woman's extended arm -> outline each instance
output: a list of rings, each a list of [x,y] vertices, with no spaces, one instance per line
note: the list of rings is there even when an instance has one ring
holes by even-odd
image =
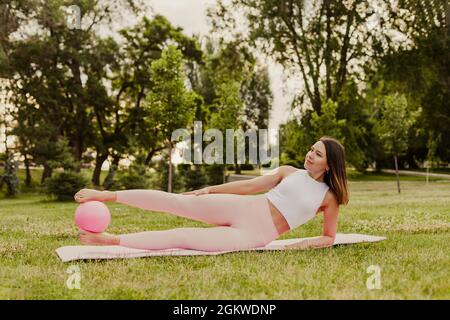
[[[266,175],[256,177],[248,180],[236,181],[222,184],[208,187],[210,193],[221,193],[242,194],[244,195],[248,194],[252,194],[268,190],[279,183],[281,177],[280,174],[280,167],[273,172]]]
[[[211,186],[207,187],[209,193],[218,193],[237,194],[249,194],[248,190],[249,190],[248,186],[249,182],[248,180],[241,180],[243,181],[238,181],[230,182],[218,185]]]
[[[219,193],[240,194],[244,195],[248,194],[252,194],[266,191],[272,188],[278,184],[284,176],[285,172],[290,169],[290,166],[282,166],[265,175],[254,178],[247,180],[230,182],[218,185],[211,186],[201,189],[200,192],[193,191],[182,193],[185,194],[196,194]]]
[[[324,210],[323,230],[321,236],[310,238],[305,239],[299,242],[286,246],[286,248],[291,249],[299,249],[331,247],[334,243],[337,230],[339,206],[335,197],[331,196],[329,201]]]

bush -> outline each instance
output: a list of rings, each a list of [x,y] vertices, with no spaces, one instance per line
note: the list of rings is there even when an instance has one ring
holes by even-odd
[[[216,185],[224,183],[224,174],[225,166],[222,164],[213,164],[209,165],[205,165],[205,172],[207,176],[208,181],[208,185],[213,186],[211,185]]]
[[[46,194],[56,196],[57,200],[60,201],[74,200],[74,196],[76,192],[85,187],[89,184],[89,180],[81,173],[73,171],[61,171],[63,172],[58,172],[51,177],[46,179],[42,186],[42,191]]]
[[[185,190],[193,190],[201,188],[207,185],[207,178],[205,174],[203,166],[199,165],[179,164],[177,167],[178,174],[184,178],[184,186]]]
[[[111,188],[117,190],[138,189],[147,189],[149,185],[149,181],[145,175],[138,175],[134,173],[129,173],[124,175],[123,175],[118,179],[119,180],[114,182]]]
[[[248,163],[244,163],[240,165],[242,171],[243,170],[253,170],[255,169],[255,165]]]
[[[169,166],[167,161],[159,161],[155,164],[154,169],[156,170],[155,175],[154,188],[164,191],[168,191],[168,176]],[[177,193],[183,191],[185,182],[184,178],[178,169],[172,163],[172,192]]]

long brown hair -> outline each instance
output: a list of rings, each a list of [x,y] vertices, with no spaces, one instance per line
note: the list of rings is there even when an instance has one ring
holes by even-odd
[[[327,159],[327,163],[329,167],[329,171],[325,173],[324,181],[330,188],[336,196],[338,204],[347,204],[349,201],[349,194],[348,190],[346,170],[345,153],[345,149],[343,145],[337,140],[329,136],[323,136],[318,140],[324,143],[326,151]]]

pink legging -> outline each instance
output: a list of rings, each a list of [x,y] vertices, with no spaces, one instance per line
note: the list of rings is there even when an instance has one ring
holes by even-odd
[[[231,251],[264,246],[280,236],[274,224],[270,213],[270,209],[265,195],[208,194],[196,196],[170,193],[157,190],[146,190],[136,189],[130,190],[116,191],[117,202],[139,208],[148,210],[168,213],[215,225],[217,227],[195,228],[180,228],[158,231],[150,231],[119,235],[121,246],[140,249],[158,249],[179,248],[206,251]]]

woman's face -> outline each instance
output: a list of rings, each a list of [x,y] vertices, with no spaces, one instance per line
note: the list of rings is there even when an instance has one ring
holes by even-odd
[[[325,146],[323,142],[319,141],[312,145],[309,151],[306,155],[304,165],[305,169],[307,169],[316,172],[324,171],[329,169],[327,162],[327,158]]]

